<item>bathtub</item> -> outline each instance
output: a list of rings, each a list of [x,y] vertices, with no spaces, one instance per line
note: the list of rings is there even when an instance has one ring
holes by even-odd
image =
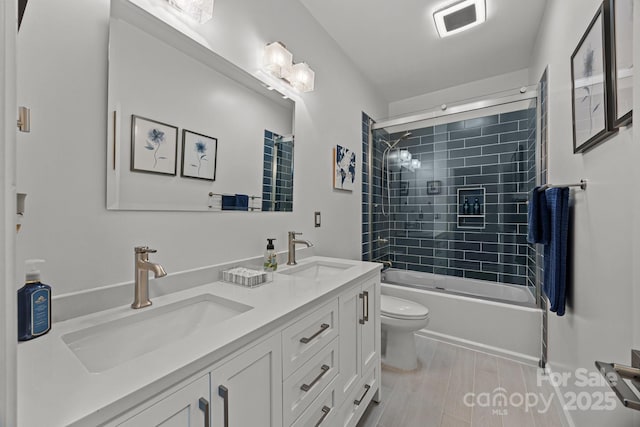
[[[535,307],[535,298],[525,286],[498,283],[481,280],[470,279],[452,276],[439,275],[392,268],[382,272],[382,282],[401,285],[434,291],[446,292],[464,296],[468,296],[508,303],[527,305],[531,307]]]
[[[418,332],[419,335],[532,364],[537,365],[541,352],[541,335],[542,311],[533,305],[534,299],[526,288],[515,285],[507,285],[484,281],[437,275],[403,270],[389,269],[382,273],[382,294],[408,299],[420,303],[429,309],[429,322],[425,329]]]

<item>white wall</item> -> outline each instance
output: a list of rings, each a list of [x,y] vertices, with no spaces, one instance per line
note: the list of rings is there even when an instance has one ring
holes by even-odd
[[[33,109],[32,132],[19,139],[18,189],[27,193],[27,212],[18,244],[18,267],[25,258],[38,257],[48,259],[42,273],[45,281],[51,283],[56,294],[132,280],[133,246],[146,243],[159,250],[152,258],[162,263],[168,273],[261,254],[266,244],[265,237],[275,237],[278,250],[286,250],[286,230],[300,231],[315,244],[318,253],[357,259],[361,250],[361,193],[359,180],[353,193],[336,192],[332,188],[331,147],[339,142],[361,152],[361,114],[363,110],[376,117],[386,116],[386,106],[382,99],[299,2],[290,0],[258,1],[216,0],[212,23],[204,32],[209,45],[214,51],[251,73],[255,71],[260,50],[267,42],[282,40],[298,60],[306,60],[316,72],[316,91],[302,95],[296,105],[294,213],[260,213],[113,212],[105,209],[107,54],[109,4],[107,0],[53,2],[45,0],[30,0],[26,17],[19,35],[19,102]],[[322,229],[313,229],[313,213],[316,209],[322,212]]]
[[[389,103],[389,116],[394,117],[429,109],[445,104],[451,105],[478,97],[484,97],[491,94],[515,89],[535,83],[537,81],[529,81],[529,73],[528,69],[524,69],[484,79],[471,82],[429,93],[416,96]]]
[[[638,240],[633,241],[630,236],[638,217],[637,191],[638,177],[633,171],[637,170],[638,148],[638,137],[633,135],[633,128],[621,130],[618,135],[584,154],[573,154],[572,135],[570,57],[600,4],[600,0],[554,0],[547,2],[547,8],[538,38],[532,64],[530,81],[538,81],[548,63],[549,93],[549,178],[551,182],[577,182],[584,177],[589,180],[587,191],[572,191],[574,203],[572,249],[572,267],[569,272],[573,285],[564,318],[549,313],[549,363],[552,370],[574,374],[576,369],[584,368],[596,373],[594,360],[629,363],[632,338],[635,307],[632,300],[634,283],[633,268],[637,262]],[[571,414],[576,426],[633,426],[633,411],[619,405],[616,411],[575,411]],[[576,387],[574,379],[570,379],[563,392],[601,392],[609,389]],[[636,27],[640,24],[636,16]]]

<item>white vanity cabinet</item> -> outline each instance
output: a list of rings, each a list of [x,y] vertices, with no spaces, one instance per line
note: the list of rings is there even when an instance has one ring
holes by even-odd
[[[347,283],[335,285],[329,296],[327,291],[304,308],[279,319],[278,326],[262,329],[267,332],[245,340],[246,344],[230,354],[226,354],[171,388],[154,391],[153,397],[109,419],[96,421],[87,417],[72,425],[144,427],[150,426],[201,427],[351,427],[356,425],[371,400],[379,398],[380,360],[380,282],[378,270],[369,268],[366,273],[349,278]],[[313,282],[301,282],[300,287],[306,293]]]
[[[165,427],[193,427],[208,426],[207,419],[210,415],[209,383],[209,374],[206,374],[193,382],[181,388],[149,407],[125,420],[113,425],[124,427],[162,426]]]
[[[380,298],[379,275],[371,276],[348,289],[339,296],[340,328],[339,334],[340,346],[340,379],[338,387],[339,401],[345,401],[355,390],[360,388],[364,376],[372,369],[380,366],[380,323],[379,302]],[[367,403],[371,400],[367,398]]]
[[[278,427],[282,426],[282,362],[280,333],[237,355],[221,366],[211,371],[211,427],[234,427],[251,426]]]
[[[137,413],[135,409],[121,420],[107,425],[127,427],[146,427],[150,426],[177,427],[238,427],[245,426],[282,427],[282,362],[280,333],[275,335],[247,349],[242,349],[221,365],[193,382],[157,400],[150,406]]]

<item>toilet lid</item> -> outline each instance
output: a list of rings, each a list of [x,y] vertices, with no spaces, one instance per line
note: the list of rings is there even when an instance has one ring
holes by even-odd
[[[390,296],[386,295],[381,295],[381,314],[390,317],[401,319],[423,319],[428,316],[429,310],[422,305],[416,302]]]

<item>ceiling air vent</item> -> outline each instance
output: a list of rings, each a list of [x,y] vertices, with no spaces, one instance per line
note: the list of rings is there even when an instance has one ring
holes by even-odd
[[[462,0],[437,11],[434,14],[435,23],[440,37],[444,37],[455,34],[473,27],[485,21],[486,15],[485,0]]]

